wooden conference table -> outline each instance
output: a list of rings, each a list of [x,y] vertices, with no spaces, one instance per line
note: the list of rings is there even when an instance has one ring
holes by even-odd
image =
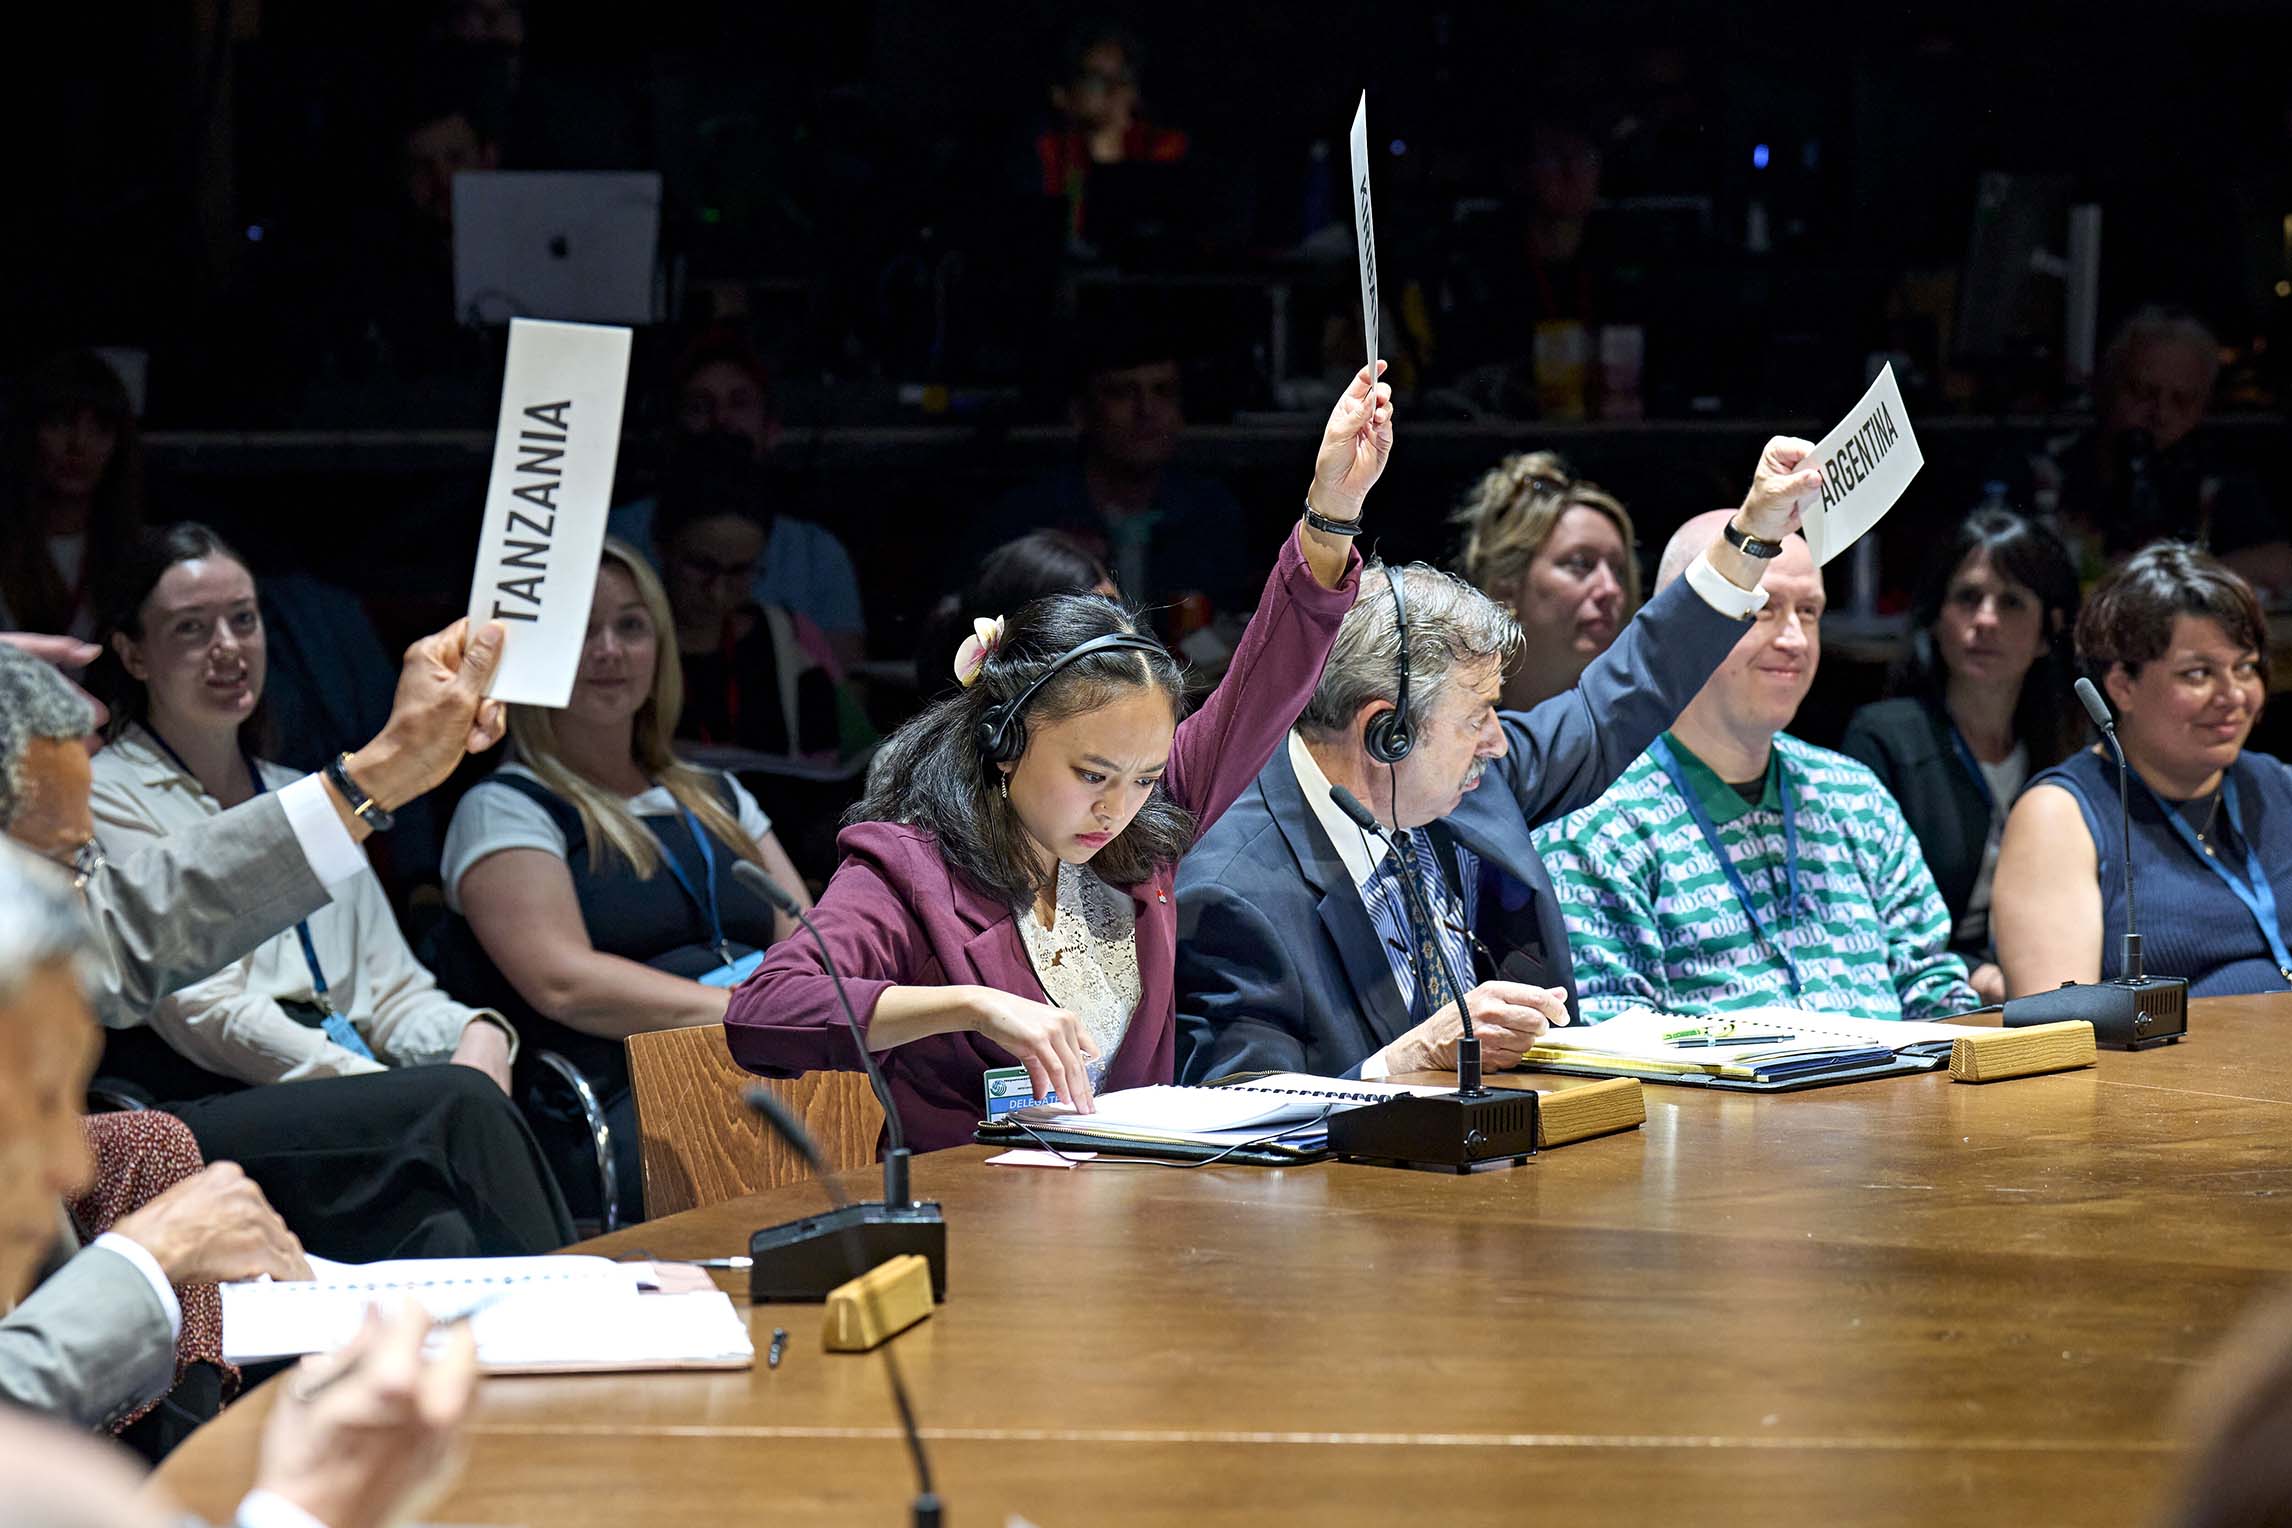
[[[1048,1528],[1107,1523],[2000,1523],[2140,1522],[2164,1495],[2180,1463],[2173,1398],[2235,1319],[2292,1272],[2292,996],[2201,1002],[2186,1044],[2136,1055],[2104,1052],[2098,1069],[1975,1087],[1932,1075],[1765,1098],[1649,1086],[1643,1130],[1551,1151],[1519,1169],[1465,1179],[1323,1164],[1302,1169],[988,1168],[976,1147],[920,1159],[915,1188],[945,1203],[950,1229],[949,1301],[897,1343],[953,1523],[998,1526],[1014,1512]],[[753,1373],[494,1379],[484,1384],[466,1473],[431,1518],[460,1524],[901,1523],[913,1487],[877,1357],[825,1354],[817,1306],[755,1309]],[[587,1245],[671,1257],[740,1252],[748,1231],[816,1208],[809,1184],[674,1216]],[[222,1521],[250,1478],[265,1396],[258,1393],[192,1440],[159,1474],[183,1503]],[[791,1334],[777,1371],[760,1361],[775,1323]]]

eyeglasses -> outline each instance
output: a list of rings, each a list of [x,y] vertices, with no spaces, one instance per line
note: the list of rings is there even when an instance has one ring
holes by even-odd
[[[90,880],[108,864],[106,855],[97,839],[90,837],[72,849],[69,860],[57,856],[57,862],[69,868],[73,874],[73,885],[75,892],[84,890]]]

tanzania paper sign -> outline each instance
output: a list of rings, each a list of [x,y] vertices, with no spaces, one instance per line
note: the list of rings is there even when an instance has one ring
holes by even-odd
[[[1910,426],[1890,364],[1879,375],[1844,421],[1815,446],[1813,461],[1822,468],[1824,478],[1819,502],[1810,501],[1803,512],[1805,535],[1818,564],[1824,564],[1855,542],[1891,509],[1923,464],[1922,454]]]
[[[1360,98],[1350,129],[1350,155],[1353,205],[1356,228],[1365,339],[1369,366],[1373,369],[1378,358],[1379,322],[1375,247],[1371,205],[1365,91]]]
[[[495,449],[469,608],[472,623],[498,619],[508,631],[504,656],[489,693],[499,700],[549,707],[566,705],[579,666],[616,466],[631,342],[629,329],[518,319],[511,324]]]

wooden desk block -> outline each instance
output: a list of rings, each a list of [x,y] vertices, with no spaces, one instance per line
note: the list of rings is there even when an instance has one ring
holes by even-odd
[[[1949,1071],[1955,1082],[1980,1083],[2091,1066],[2097,1062],[2097,1050],[2093,1026],[2087,1021],[2068,1021],[2043,1025],[1975,1031],[1953,1041]]]
[[[830,1351],[865,1352],[931,1315],[933,1306],[928,1259],[912,1253],[892,1258],[830,1292],[826,1301],[824,1346]]]
[[[1637,1128],[1646,1121],[1643,1084],[1636,1078],[1614,1078],[1579,1086],[1538,1091],[1538,1148],[1545,1149],[1606,1134]]]

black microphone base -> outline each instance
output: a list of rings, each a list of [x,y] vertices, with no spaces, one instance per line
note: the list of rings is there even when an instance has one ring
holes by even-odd
[[[1523,1164],[1536,1150],[1539,1100],[1533,1091],[1500,1089],[1469,1096],[1454,1093],[1428,1096],[1402,1096],[1332,1115],[1328,1121],[1329,1143],[1340,1161],[1460,1174],[1498,1166]]]
[[[751,1299],[761,1302],[823,1302],[832,1290],[897,1255],[918,1254],[928,1259],[934,1301],[944,1303],[946,1287],[946,1227],[940,1204],[920,1202],[897,1206],[866,1201],[754,1232],[750,1244]],[[863,1260],[859,1268],[852,1267],[855,1254]]]
[[[2113,981],[2088,984],[2066,983],[2056,989],[2010,1000],[2003,1005],[2003,1024],[2008,1028],[2081,1019],[2093,1023],[2097,1046],[2134,1051],[2177,1042],[2187,1034],[2187,981],[2178,978],[2150,977],[2137,982]]]

